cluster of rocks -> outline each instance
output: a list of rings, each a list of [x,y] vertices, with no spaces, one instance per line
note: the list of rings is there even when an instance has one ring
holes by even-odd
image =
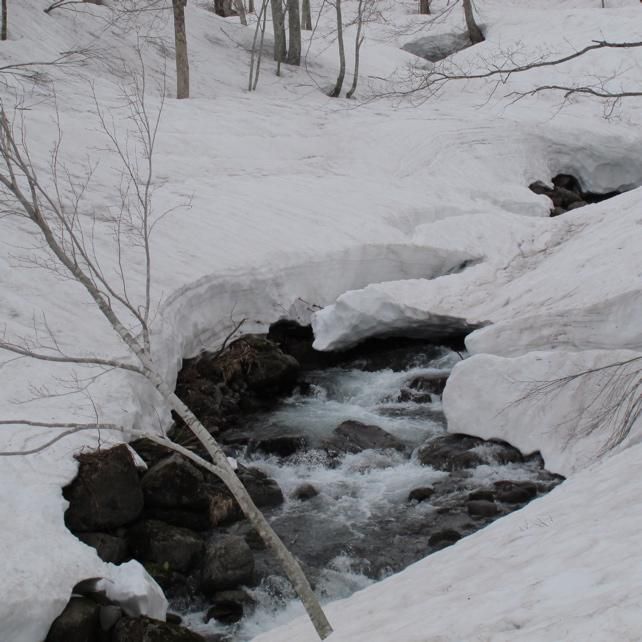
[[[559,174],[552,179],[552,187],[541,181],[537,181],[529,185],[529,189],[535,193],[547,196],[552,202],[553,207],[550,212],[550,216],[553,217],[578,208],[613,197],[621,193],[616,191],[603,194],[583,191],[577,178],[568,174]]]
[[[216,477],[197,468],[180,455],[171,453],[150,441],[133,442],[147,465],[146,471],[137,468],[130,447],[123,445],[79,457],[79,471],[75,480],[63,491],[70,504],[65,516],[67,526],[85,543],[95,548],[102,560],[117,564],[132,559],[140,560],[170,598],[199,601],[210,606],[206,617],[226,622],[242,617],[244,609],[251,607],[251,599],[241,588],[255,582],[253,554],[245,539],[217,531],[217,527],[235,522],[243,518],[240,509],[230,493]],[[104,596],[97,596],[84,585],[82,597],[73,597],[64,613],[54,622],[47,642],[82,640],[144,642],[150,638],[147,632],[150,627],[163,632],[152,639],[164,642],[203,639],[186,633],[174,622],[166,626],[144,619],[140,622],[128,617],[116,604],[104,604]],[[240,467],[239,476],[257,505],[262,508],[278,505],[284,500],[277,484],[258,470]],[[95,637],[75,637],[68,631],[81,620],[81,629],[96,629]],[[104,616],[105,607],[110,607],[108,618]]]
[[[246,521],[233,497],[218,478],[196,467],[189,460],[145,438],[107,450],[79,456],[78,476],[63,492],[70,505],[65,515],[67,527],[106,561],[117,564],[136,558],[160,584],[173,606],[198,605],[206,613],[205,620],[213,619],[225,624],[236,622],[253,609],[253,601],[244,588],[253,586],[275,571],[274,564],[264,566],[264,546]],[[184,364],[176,391],[231,454],[259,452],[286,459],[313,448],[323,453],[330,466],[345,454],[370,450],[389,451],[418,459],[422,464],[450,473],[449,478],[430,487],[409,489],[407,509],[428,499],[436,508],[437,521],[430,524],[427,540],[397,564],[400,568],[434,550],[447,546],[493,519],[520,506],[559,481],[549,476],[540,485],[507,479],[471,491],[467,478],[471,469],[485,463],[527,463],[519,451],[502,442],[489,442],[462,435],[444,435],[430,440],[414,452],[411,446],[379,427],[354,421],[343,421],[326,440],[313,444],[305,434],[253,434],[239,426],[246,415],[267,409],[298,386],[305,391],[299,360],[311,368],[337,361],[335,356],[320,356],[312,350],[310,329],[279,323],[271,329],[270,338],[253,335],[242,336],[219,353],[207,353]],[[133,616],[84,584],[78,587],[62,615],[53,623],[46,642],[190,642],[223,640],[219,635],[204,638],[180,626],[180,617],[171,615],[165,623]],[[239,466],[238,475],[258,507],[265,511],[280,505],[285,500],[278,484],[257,469]],[[397,397],[397,402],[428,406],[439,398],[446,384],[446,373],[416,377],[407,382]],[[304,483],[292,493],[296,501],[311,501],[320,494],[318,488]],[[198,450],[184,426],[177,422],[172,435],[175,440]],[[304,565],[323,565],[324,560],[302,559]],[[360,359],[363,353],[353,352],[349,359]]]

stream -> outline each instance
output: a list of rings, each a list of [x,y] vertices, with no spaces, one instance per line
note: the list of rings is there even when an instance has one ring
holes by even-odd
[[[462,356],[449,348],[414,344],[321,370],[309,370],[303,374],[305,384],[271,411],[245,417],[242,433],[262,436],[260,444],[238,446],[235,451],[240,463],[260,469],[280,485],[286,502],[266,512],[273,526],[302,564],[322,603],[344,598],[477,530],[525,503],[505,492],[510,480],[538,495],[548,491],[561,480],[544,470],[540,456],[524,458],[507,444],[484,442],[474,444],[461,464],[434,467],[421,463],[417,448],[444,439],[446,425],[439,394],[422,389],[422,382],[443,379]],[[210,639],[243,642],[304,612],[285,578],[243,521],[228,527],[228,533],[244,535],[254,552],[258,585],[247,588],[242,620],[232,604],[216,613],[218,618],[205,622],[208,604],[172,604],[188,627]],[[369,449],[358,452],[339,452],[328,447],[337,426],[348,420],[377,426],[403,442],[399,449]]]

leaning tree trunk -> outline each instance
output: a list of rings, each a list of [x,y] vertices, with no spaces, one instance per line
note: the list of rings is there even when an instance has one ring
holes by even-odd
[[[328,637],[333,631],[299,563],[272,528],[267,520],[257,507],[232,467],[220,446],[191,411],[173,391],[150,368],[148,371],[150,380],[205,448],[211,458],[212,463],[205,461],[197,455],[186,449],[181,449],[182,453],[213,473],[221,479],[237,501],[241,509],[254,529],[278,560],[294,588],[319,636],[322,640]]]
[[[419,13],[422,14],[430,14],[430,0],[419,0]]]
[[[7,0],[2,0],[2,19],[1,34],[0,38],[2,41],[6,41],[8,36],[8,17]]]
[[[346,65],[345,56],[345,52],[343,36],[342,13],[341,0],[335,0],[336,4],[337,30],[337,35],[339,54],[339,72],[335,86],[328,96],[333,97],[339,97],[340,95],[345,75],[345,69]]]
[[[287,52],[286,47],[286,39],[284,21],[284,13],[282,4],[282,0],[271,0],[271,7],[274,35],[274,59],[279,63],[285,61]]]
[[[289,29],[289,38],[287,58],[287,63],[296,66],[300,65],[301,57],[301,30],[299,4],[299,0],[287,0]]]
[[[463,0],[464,13],[469,36],[472,44],[477,44],[485,40],[483,33],[475,21],[473,8],[472,4],[472,0]]]
[[[186,32],[185,25],[185,15],[184,11],[187,0],[172,0],[173,6],[176,61],[177,99],[189,98],[189,67]]]
[[[301,21],[302,29],[310,31],[312,30],[312,22],[311,13],[310,0],[302,0],[302,16]]]

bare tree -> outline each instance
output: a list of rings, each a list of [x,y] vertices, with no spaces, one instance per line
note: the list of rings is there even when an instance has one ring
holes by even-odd
[[[2,0],[2,22],[1,29],[0,40],[6,41],[8,36],[8,9],[7,4],[8,0]]]
[[[471,40],[472,44],[477,44],[485,40],[483,33],[475,21],[474,12],[474,8],[471,0],[462,0],[466,24],[470,40]]]
[[[280,63],[284,62],[286,58],[287,52],[284,15],[282,0],[270,0],[274,35],[274,58],[277,63],[277,74],[280,73]]]
[[[419,13],[422,14],[429,14],[431,13],[430,8],[430,0],[419,0]]]
[[[245,7],[243,0],[234,0],[234,5],[237,12],[239,16],[240,21],[242,25],[246,26],[248,25],[246,12]]]
[[[287,57],[287,63],[296,66],[300,65],[301,57],[301,28],[299,4],[299,0],[287,0],[289,39]]]
[[[128,116],[133,125],[134,143],[128,135],[124,141],[95,98],[95,105],[101,127],[123,168],[119,208],[110,221],[115,247],[115,265],[105,270],[95,251],[96,217],[84,209],[83,197],[89,188],[90,174],[80,186],[70,177],[65,185],[63,177],[70,176],[61,164],[61,133],[53,150],[49,177],[42,178],[32,161],[22,120],[11,120],[4,107],[0,105],[0,203],[3,215],[18,217],[29,224],[43,246],[35,263],[73,281],[85,292],[127,351],[128,358],[116,358],[95,353],[73,354],[61,347],[54,333],[48,331],[49,345],[12,340],[4,335],[0,340],[0,349],[20,357],[81,367],[95,367],[105,371],[120,370],[138,378],[154,389],[162,403],[178,415],[205,450],[208,460],[172,441],[165,431],[145,433],[147,437],[180,453],[221,479],[229,489],[253,527],[280,562],[302,601],[320,637],[325,639],[332,630],[300,566],[256,507],[221,447],[194,414],[173,391],[157,369],[152,356],[151,325],[153,316],[151,235],[163,214],[156,214],[153,201],[153,158],[161,113],[151,113],[145,100],[145,73],[135,81],[134,89],[126,92]],[[36,449],[1,453],[6,456],[38,451],[67,436],[84,430],[117,428],[97,421],[86,424],[74,422],[53,424],[62,431]],[[126,255],[139,251],[144,273],[142,290],[125,268]],[[14,424],[36,426],[38,422],[16,418]],[[136,289],[142,293],[138,298],[132,294]]]
[[[257,17],[257,21],[252,45],[248,85],[248,91],[254,91],[258,85],[266,25],[268,0],[263,0],[260,11]]]
[[[496,61],[481,71],[468,71],[445,62],[427,69],[423,68],[414,74],[411,89],[393,92],[387,95],[404,96],[419,94],[425,98],[437,93],[441,87],[452,81],[489,80],[494,82],[494,89],[506,84],[512,75],[527,73],[532,70],[560,66],[576,59],[604,49],[629,49],[642,48],[642,41],[618,42],[595,40],[590,44],[569,54],[557,57],[544,56],[526,63],[514,63],[514,53],[507,54],[503,63]],[[526,96],[546,91],[555,91],[563,93],[566,98],[576,94],[586,95],[605,100],[612,105],[626,98],[642,97],[642,87],[638,88],[624,89],[619,86],[615,89],[611,88],[613,76],[607,78],[599,79],[590,84],[579,83],[575,84],[538,84],[531,89],[511,92],[507,95],[517,100]]]
[[[189,65],[187,45],[187,39],[185,23],[185,8],[187,0],[172,0],[174,24],[176,71],[176,78],[177,86],[176,95],[178,99],[189,98],[190,91],[189,80]]]
[[[339,71],[335,85],[331,92],[329,94],[330,97],[340,97],[345,75],[346,67],[345,51],[343,33],[342,4],[341,5],[342,0],[335,0],[335,4],[337,27],[337,35],[339,58]]]
[[[354,65],[353,78],[352,84],[346,95],[348,99],[352,98],[356,90],[359,76],[360,50],[365,37],[363,34],[364,20],[364,4],[370,0],[358,0],[356,24],[357,22],[357,28],[355,38]]]
[[[312,31],[312,22],[311,11],[310,0],[302,0],[302,6],[301,25],[303,30]]]
[[[642,416],[642,356],[637,356],[628,359],[615,361],[606,365],[579,371],[560,378],[530,384],[525,394],[509,405],[516,406],[528,401],[535,401],[548,404],[553,396],[563,393],[567,388],[591,386],[599,391],[582,411],[581,416],[574,417],[573,426],[568,438],[589,435],[598,431],[604,432],[606,436],[602,450],[602,454],[622,443],[629,435],[635,424]]]

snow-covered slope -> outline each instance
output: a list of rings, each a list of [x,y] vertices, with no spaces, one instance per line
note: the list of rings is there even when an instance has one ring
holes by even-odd
[[[368,335],[419,326],[431,312],[495,323],[469,337],[469,351],[480,354],[457,366],[445,398],[452,429],[506,438],[526,450],[542,449],[549,465],[573,476],[547,497],[391,579],[329,609],[339,640],[631,640],[639,638],[638,499],[635,486],[640,450],[633,444],[612,458],[599,455],[604,436],[585,438],[565,426],[586,404],[587,391],[560,394],[544,413],[509,405],[523,392],[512,380],[543,377],[641,352],[642,225],[639,190],[551,221],[546,199],[527,190],[529,182],[563,172],[578,173],[586,188],[597,191],[642,185],[641,125],[637,103],[623,104],[605,121],[600,103],[575,98],[561,108],[561,97],[542,94],[514,103],[504,95],[541,83],[619,74],[615,82],[637,81],[641,57],[635,51],[601,52],[565,68],[512,77],[489,98],[492,86],[481,82],[448,85],[437,99],[425,102],[329,100],[320,89],[331,85],[336,64],[334,47],[321,37],[313,42],[308,69],[287,69],[276,79],[272,62],[265,59],[258,92],[245,92],[250,30],[212,15],[205,3],[192,2],[187,10],[193,99],[165,101],[156,158],[155,201],[160,209],[180,207],[159,225],[154,240],[154,299],[161,301],[152,336],[157,364],[171,384],[182,358],[218,341],[240,317],[252,330],[286,314],[307,318],[315,307],[330,305],[313,318],[319,347],[342,346]],[[34,164],[45,178],[59,114],[65,161],[73,178],[82,180],[86,161],[98,162],[84,208],[97,216],[95,245],[107,267],[114,258],[100,216],[118,206],[119,165],[105,150],[92,94],[124,135],[130,125],[123,110],[122,87],[138,63],[137,43],[146,63],[148,107],[156,110],[165,68],[172,85],[171,28],[166,19],[141,14],[113,24],[108,7],[74,5],[44,15],[47,0],[11,3],[10,39],[0,50],[5,63],[55,59],[61,52],[91,46],[93,54],[83,66],[46,69],[56,89],[55,102],[46,85],[21,84],[20,100]],[[75,475],[74,452],[97,441],[86,433],[29,458],[0,459],[0,552],[5,562],[0,587],[0,640],[39,642],[78,580],[101,575],[111,580],[114,591],[132,591],[140,610],[161,616],[165,605],[137,563],[111,568],[65,529],[61,487]],[[3,217],[0,259],[0,316],[8,338],[30,337],[43,312],[62,349],[119,356],[123,349],[79,288],[47,271],[26,269],[23,259],[40,251],[25,221]],[[640,40],[640,4],[623,0],[555,2],[478,1],[489,40],[456,55],[459,66],[472,69],[518,46],[523,56],[567,52],[595,38]],[[129,427],[152,427],[168,414],[140,383],[113,372],[91,384],[91,402],[59,384],[66,369],[22,360],[0,368],[1,418],[27,418],[43,421],[89,420],[96,409],[102,419]],[[415,15],[415,0],[381,2],[387,23],[370,25],[362,59],[362,99],[400,77],[413,57],[398,48],[418,35],[425,18]],[[1,427],[2,451],[36,445],[44,432],[16,426]],[[306,622],[261,637],[280,642],[314,639]],[[455,12],[431,29],[437,34],[463,28],[461,16]],[[142,264],[130,262],[133,292],[142,287]],[[325,14],[317,32],[331,38],[332,14]],[[6,107],[15,103],[15,94],[6,87],[0,89]],[[34,400],[34,392],[44,385],[52,395]]]

